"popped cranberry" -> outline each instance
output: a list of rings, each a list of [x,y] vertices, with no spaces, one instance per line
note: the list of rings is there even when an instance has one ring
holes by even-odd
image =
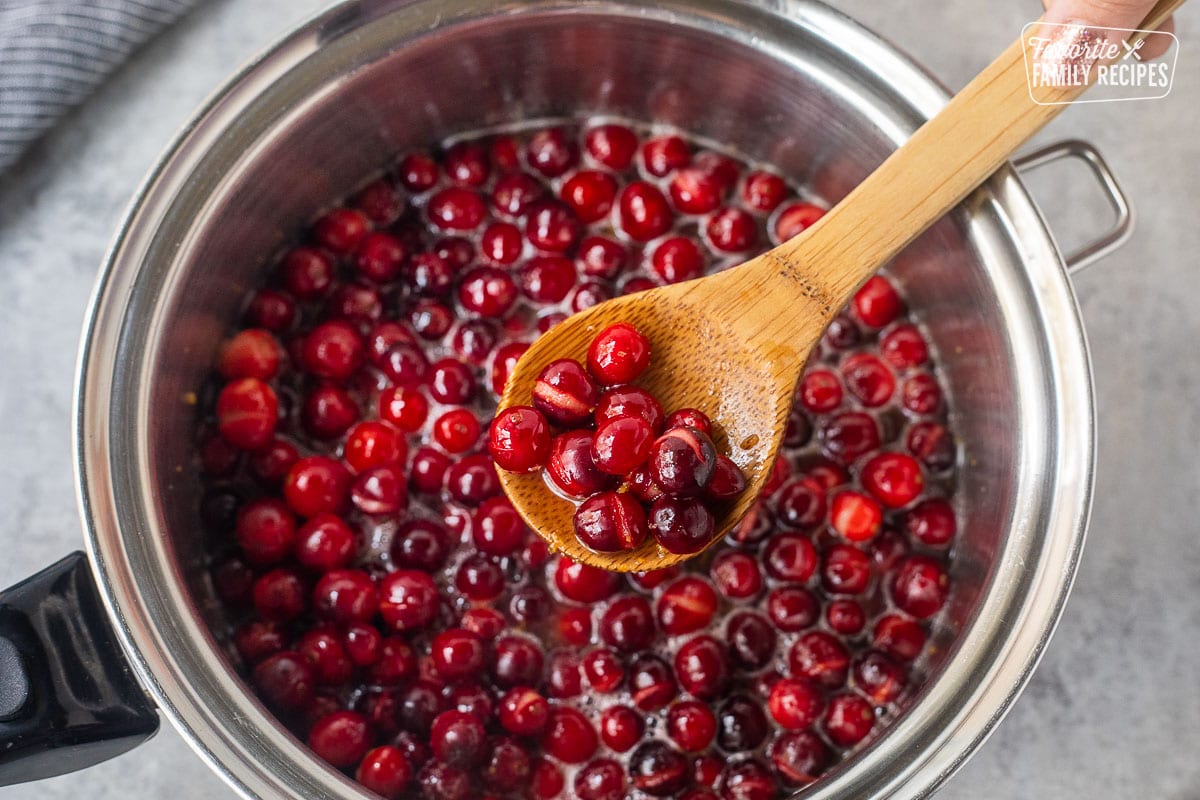
[[[654,655],[644,654],[636,657],[629,667],[629,686],[632,699],[636,707],[642,711],[651,712],[662,709],[674,699],[679,689],[671,668],[664,660]]]
[[[585,144],[589,155],[598,163],[613,170],[620,172],[629,168],[637,151],[638,143],[637,135],[627,127],[616,124],[604,124],[592,128],[586,133]]]
[[[592,455],[592,436],[587,430],[575,430],[555,437],[551,443],[550,453],[546,463],[547,473],[555,486],[571,497],[584,498],[604,490],[613,484],[613,478],[597,468]]]
[[[715,524],[712,513],[697,499],[663,496],[654,501],[647,516],[648,525],[657,542],[670,552],[683,555],[696,553],[705,548],[712,540]]]
[[[758,748],[766,738],[769,730],[769,724],[761,705],[751,697],[739,694],[726,699],[719,708],[717,741],[721,748],[731,753],[750,751]]]
[[[574,530],[580,541],[587,547],[598,552],[613,552],[633,550],[640,546],[649,533],[642,506],[628,494],[613,492],[600,492],[591,496],[578,507],[574,515]]]
[[[665,234],[673,224],[674,216],[668,200],[659,189],[652,184],[641,181],[630,182],[622,191],[618,201],[619,217],[621,230],[636,242],[646,242]]]
[[[901,666],[884,654],[876,651],[868,651],[856,661],[853,672],[856,685],[877,705],[884,705],[895,701],[903,690],[906,683],[905,671]]]
[[[739,253],[747,251],[756,245],[758,240],[758,224],[750,214],[738,208],[728,207],[719,211],[710,217],[705,227],[706,235],[713,248],[726,253]]]
[[[487,211],[485,203],[478,193],[470,189],[461,187],[449,187],[439,191],[430,198],[427,209],[430,222],[441,229],[456,231],[468,231],[477,228],[485,218]]]
[[[725,647],[713,637],[702,635],[693,638],[680,647],[675,657],[675,671],[682,688],[701,699],[712,699],[719,695],[727,682],[729,670]]]
[[[788,654],[789,669],[794,677],[802,677],[828,689],[835,689],[845,684],[850,666],[850,655],[844,644],[831,634],[821,631],[812,631],[801,636],[792,646]]]
[[[815,549],[808,538],[796,534],[780,533],[771,538],[762,554],[762,562],[768,574],[775,579],[792,583],[804,583],[811,577],[816,568],[817,560]]]
[[[649,455],[649,470],[654,482],[667,492],[678,497],[689,497],[699,495],[707,485],[715,467],[716,449],[707,435],[693,428],[682,427],[669,430],[653,442]]]
[[[530,165],[548,178],[558,177],[564,174],[578,162],[579,156],[578,148],[572,133],[561,127],[540,130],[529,139],[526,150],[526,156]]]
[[[635,710],[623,705],[614,705],[605,710],[601,715],[599,724],[600,736],[606,746],[616,752],[621,753],[628,751],[641,740],[644,729],[644,720]]]
[[[854,296],[852,306],[859,319],[865,324],[873,328],[882,328],[895,320],[904,309],[902,301],[890,282],[886,278],[876,275],[867,280]]]
[[[595,752],[599,744],[597,733],[589,720],[579,710],[566,706],[558,706],[551,709],[548,724],[541,740],[542,747],[548,754],[567,764],[578,764],[586,762]]]
[[[783,632],[797,632],[814,624],[818,618],[819,606],[818,602],[808,590],[800,587],[783,587],[770,592],[767,601],[767,612],[775,626]]]
[[[367,719],[357,712],[349,711],[337,711],[323,717],[314,724],[308,736],[308,746],[322,759],[339,768],[350,768],[359,763],[367,753],[371,743],[371,733]]]
[[[925,556],[913,555],[904,561],[898,566],[890,585],[892,597],[898,607],[903,611],[919,619],[928,618],[941,609],[947,599],[949,588],[949,577],[939,562],[932,558]]]
[[[437,616],[440,600],[437,587],[432,578],[426,573],[408,569],[401,569],[386,575],[380,583],[379,592],[379,611],[388,627],[396,631],[406,631],[422,629],[429,625]]]
[[[662,742],[650,741],[639,746],[630,757],[629,770],[633,787],[645,794],[655,797],[670,797],[676,795],[686,787],[690,781],[690,772],[688,759]]]
[[[859,492],[845,490],[834,494],[830,511],[830,523],[834,530],[847,540],[853,542],[862,542],[870,540],[878,534],[882,525],[882,508],[873,498]]]
[[[774,231],[776,240],[782,243],[796,236],[808,228],[826,213],[825,209],[811,203],[800,201],[796,201],[783,208],[776,218]]]
[[[533,405],[552,422],[565,427],[580,426],[587,423],[595,409],[599,396],[599,391],[590,377],[579,363],[570,359],[559,359],[547,365],[540,373],[532,391]]]
[[[666,588],[657,601],[656,612],[659,624],[668,635],[676,636],[700,630],[708,626],[711,622],[718,606],[718,597],[711,585],[701,578],[688,576],[677,580]]]
[[[754,597],[761,591],[763,584],[762,575],[756,560],[746,553],[734,550],[730,550],[721,553],[715,558],[710,568],[712,578],[719,591],[726,597],[733,600],[743,600]]]
[[[911,661],[916,659],[924,649],[926,638],[925,632],[918,623],[897,614],[889,614],[879,619],[873,631],[872,643],[875,648],[901,661]]]
[[[656,177],[664,177],[672,171],[685,166],[691,161],[691,149],[687,142],[678,136],[668,135],[649,139],[645,142],[642,148],[642,160],[645,171]]]
[[[729,618],[726,630],[730,660],[736,669],[746,672],[755,672],[766,667],[774,654],[777,638],[768,621],[760,615],[752,612],[741,612]]]
[[[870,732],[874,726],[875,716],[871,705],[857,695],[842,694],[834,697],[829,702],[822,724],[827,735],[836,744],[843,747],[851,747],[863,740]]]
[[[274,436],[278,418],[278,400],[274,391],[269,385],[257,378],[242,378],[230,382],[224,386],[217,399],[216,410],[218,429],[225,440],[241,450],[256,450],[270,443]]]
[[[716,716],[706,704],[696,701],[682,701],[671,706],[667,716],[667,733],[674,743],[685,752],[695,753],[704,751],[712,741],[716,732]]]
[[[399,800],[404,790],[412,780],[414,770],[408,759],[400,749],[389,745],[384,745],[370,750],[365,756],[355,772],[355,779],[369,790],[389,800]]]
[[[832,754],[826,744],[812,731],[794,731],[781,736],[771,745],[770,754],[775,771],[786,784],[792,787],[805,786],[817,780],[832,761]]]
[[[555,586],[567,599],[582,603],[595,603],[606,599],[614,594],[620,581],[618,575],[570,559],[564,556],[559,559],[554,575]]]
[[[936,472],[947,470],[954,465],[957,454],[953,437],[943,425],[933,422],[920,422],[911,427],[906,438],[907,449],[928,468]]]

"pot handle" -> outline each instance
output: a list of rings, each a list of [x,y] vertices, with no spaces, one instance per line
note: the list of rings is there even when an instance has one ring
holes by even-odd
[[[1095,238],[1090,242],[1065,255],[1064,259],[1068,272],[1074,276],[1120,247],[1132,234],[1134,226],[1134,216],[1128,199],[1104,159],[1092,145],[1080,140],[1065,140],[1047,146],[1026,155],[1013,159],[1012,164],[1018,172],[1029,172],[1047,164],[1067,158],[1078,158],[1092,171],[1117,217],[1109,230]]]
[[[85,555],[78,551],[28,579],[0,593],[0,786],[36,780],[82,769],[120,754],[149,739],[158,730],[159,716],[126,661],[96,587]]]

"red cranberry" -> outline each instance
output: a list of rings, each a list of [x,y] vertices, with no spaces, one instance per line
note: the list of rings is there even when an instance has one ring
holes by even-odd
[[[475,394],[475,380],[473,372],[470,367],[455,359],[445,358],[432,364],[429,382],[429,390],[434,400],[447,404],[464,404],[469,402]]]
[[[824,521],[826,512],[826,494],[822,486],[810,477],[786,483],[777,494],[776,508],[779,521],[789,528],[808,530],[813,528]]]
[[[242,330],[222,346],[217,365],[218,371],[228,380],[240,378],[256,378],[269,381],[278,371],[280,360],[280,345],[269,331],[258,329]]]
[[[704,214],[715,210],[722,202],[725,184],[711,173],[699,168],[685,168],[676,172],[669,186],[670,195],[675,206],[681,213],[693,215]]]
[[[454,270],[447,260],[434,253],[421,253],[412,257],[404,266],[405,281],[417,295],[429,297],[444,296],[454,284]]]
[[[662,742],[650,741],[639,746],[630,757],[629,770],[634,788],[647,795],[654,797],[670,797],[676,795],[686,788],[691,778],[688,759]]]
[[[451,454],[462,453],[472,449],[480,437],[480,424],[473,412],[464,408],[455,408],[443,414],[435,420],[432,431],[434,440]]]
[[[256,450],[270,443],[274,435],[278,417],[278,401],[271,387],[258,378],[242,378],[227,383],[218,396],[216,410],[219,432],[229,443],[242,450]]]
[[[628,253],[624,246],[610,238],[592,235],[586,237],[581,241],[577,256],[577,262],[582,273],[588,276],[606,279],[614,279],[625,269],[628,259]]]
[[[714,560],[709,571],[718,590],[726,597],[734,600],[741,600],[754,597],[761,591],[763,584],[762,576],[757,560],[743,552],[731,550],[720,553]]]
[[[788,654],[789,669],[794,677],[803,677],[827,689],[835,689],[845,684],[850,664],[850,655],[845,646],[835,637],[823,631],[813,631],[802,636],[794,643]]]
[[[946,500],[939,498],[923,501],[907,513],[905,520],[905,529],[908,535],[931,547],[944,547],[952,541],[956,533],[956,521],[953,509]]]
[[[862,551],[852,546],[839,544],[832,547],[825,553],[822,568],[822,584],[827,592],[834,594],[862,594],[870,583],[872,574],[870,557]]]
[[[711,622],[716,611],[718,603],[717,595],[709,583],[700,578],[688,576],[679,579],[667,587],[659,598],[656,607],[659,624],[668,635],[676,636],[700,630],[707,627]]]
[[[641,181],[633,181],[622,190],[619,199],[619,215],[621,228],[629,237],[638,242],[647,242],[664,234],[672,227],[674,215],[667,199],[658,188],[652,184]]]
[[[672,428],[653,442],[649,457],[650,474],[655,483],[671,494],[681,497],[694,496],[703,491],[712,476],[716,458],[716,450],[708,436],[693,428]]]
[[[769,724],[761,706],[751,697],[744,695],[735,695],[724,701],[718,712],[718,743],[721,748],[731,753],[745,752],[756,749],[762,744],[768,734]]]
[[[392,181],[387,178],[380,178],[365,187],[354,196],[353,205],[372,222],[378,225],[388,225],[395,222],[405,207],[405,201]]]
[[[518,636],[506,636],[497,640],[493,649],[492,671],[498,685],[505,688],[533,685],[540,682],[543,666],[543,657],[541,651],[535,643]]]
[[[577,277],[574,265],[569,259],[559,256],[537,256],[530,259],[520,268],[519,277],[521,288],[525,295],[533,301],[545,305],[551,305],[562,302],[574,287]]]
[[[766,212],[772,211],[782,203],[788,193],[788,187],[784,180],[778,176],[764,171],[754,171],[748,175],[742,190],[742,198],[746,204],[757,211]]]
[[[919,619],[928,618],[941,609],[945,602],[949,591],[949,578],[942,566],[935,559],[924,556],[911,556],[900,564],[891,582],[891,595],[897,606],[903,611]]]
[[[557,565],[554,577],[556,587],[568,599],[582,603],[595,603],[608,598],[615,592],[618,584],[618,575],[574,561],[566,557],[561,557]]]
[[[492,138],[489,147],[492,165],[500,172],[512,172],[520,168],[521,164],[520,157],[520,147],[516,137],[511,135],[500,135]]]
[[[430,742],[434,757],[449,765],[465,768],[475,766],[483,759],[487,751],[487,736],[483,724],[475,715],[455,710],[449,710],[438,715],[433,721]]]
[[[347,566],[354,556],[357,549],[355,532],[337,515],[322,513],[311,518],[298,530],[294,546],[294,554],[297,560],[302,566],[325,572]]]
[[[564,128],[556,127],[537,132],[529,140],[526,150],[526,156],[530,165],[545,176],[549,178],[559,177],[567,172],[578,162],[579,154],[573,135]]]
[[[430,221],[438,227],[445,230],[466,231],[476,229],[487,215],[486,205],[478,193],[470,189],[458,187],[449,187],[441,190],[430,198],[427,208]]]
[[[347,321],[334,320],[317,325],[303,340],[302,363],[306,370],[316,376],[333,380],[343,380],[351,376],[361,365],[365,354],[363,341],[355,327]]]
[[[870,733],[875,721],[874,712],[870,704],[856,695],[842,694],[830,699],[823,721],[823,727],[830,740],[841,747],[850,747],[861,741]]]
[[[349,433],[343,451],[343,459],[355,472],[361,472],[375,467],[401,464],[406,460],[407,444],[403,436],[393,427],[383,422],[368,421],[357,424]]]
[[[313,602],[314,612],[319,616],[334,622],[348,623],[368,620],[374,615],[379,607],[379,597],[375,587],[369,576],[361,570],[346,569],[328,571],[321,577],[313,591]]]
[[[568,699],[580,696],[583,690],[583,681],[580,660],[572,653],[560,651],[552,654],[549,660],[545,685],[549,696],[556,699]]]
[[[286,639],[280,626],[274,623],[258,620],[253,620],[240,627],[234,636],[234,642],[240,656],[247,662],[254,664],[269,656],[282,651],[286,645]]]
[[[928,361],[928,348],[923,337],[916,327],[910,324],[905,324],[892,329],[881,340],[880,349],[885,359],[894,367],[901,370],[918,366]]]
[[[348,625],[343,638],[343,644],[348,657],[356,666],[371,666],[380,660],[383,641],[383,637],[372,624],[359,622]]]
[[[728,253],[742,253],[754,247],[758,240],[758,225],[754,218],[741,209],[729,207],[723,209],[710,217],[705,227],[705,232],[709,241],[715,249]]]
[[[595,729],[586,717],[576,709],[565,706],[551,708],[549,723],[541,739],[542,748],[550,755],[566,764],[578,764],[586,762],[595,752],[599,744]]]
[[[304,634],[296,643],[296,649],[301,653],[314,665],[317,682],[323,685],[338,685],[346,682],[352,676],[354,665],[350,660],[341,641],[334,631],[327,629],[314,629]]]
[[[509,501],[503,497],[497,497],[486,500],[475,513],[472,535],[476,548],[487,555],[504,556],[512,554],[519,548],[526,538],[527,528]]]
[[[785,632],[795,632],[811,626],[816,622],[820,605],[807,589],[796,587],[786,587],[773,590],[767,598],[767,612],[775,626]]]
[[[380,585],[380,596],[379,611],[385,622],[392,630],[399,631],[417,630],[426,627],[436,618],[440,601],[437,586],[429,575],[423,572],[402,569],[385,576]]]
[[[620,386],[606,390],[596,405],[595,415],[596,425],[600,427],[613,420],[630,417],[637,418],[646,421],[654,432],[661,430],[664,423],[664,415],[661,407],[656,398],[646,390],[633,386]]]
[[[278,710],[289,711],[303,708],[312,698],[316,680],[312,665],[301,654],[291,651],[283,651],[266,657],[254,668],[253,679],[255,686],[270,706]]]
[[[477,554],[469,557],[460,564],[455,577],[455,585],[467,598],[477,601],[488,601],[499,597],[504,588],[504,574],[496,564],[481,554]]]
[[[313,300],[322,297],[332,287],[334,276],[334,267],[329,257],[323,252],[315,248],[299,247],[290,251],[283,260],[281,267],[281,277],[285,288],[288,292],[301,300]],[[286,328],[291,324],[280,327]]]
[[[638,143],[636,134],[625,126],[614,124],[603,124],[590,129],[586,134],[585,143],[587,151],[596,162],[610,169],[620,172],[629,168],[637,151]]]
[[[877,502],[867,495],[857,492],[846,490],[834,494],[830,514],[830,523],[834,530],[847,540],[853,542],[862,542],[870,540],[879,533],[882,523],[882,510]]]
[[[656,284],[648,278],[642,277],[634,277],[627,280],[622,284],[621,291],[621,295],[628,295],[656,288]]]
[[[616,179],[606,172],[585,170],[578,172],[564,183],[560,195],[582,223],[593,223],[605,217],[612,209],[618,187]]]
[[[212,576],[214,587],[219,598],[235,607],[244,607],[251,603],[254,583],[256,578],[254,571],[246,564],[238,558],[228,558],[218,563],[213,567]]]
[[[599,719],[600,736],[606,746],[619,754],[627,751],[640,741],[644,730],[644,722],[641,716],[635,711],[627,706],[619,705],[614,705],[605,710]]]
[[[864,628],[866,620],[864,611],[858,602],[851,600],[835,600],[826,607],[826,619],[831,629],[838,633],[848,636],[856,635]]]
[[[578,242],[582,230],[579,220],[569,207],[557,202],[545,201],[535,205],[528,213],[525,229],[525,236],[536,249],[553,254],[565,254]]]
[[[383,466],[364,471],[357,477],[350,489],[350,496],[355,508],[367,515],[393,515],[407,507],[407,489],[403,474],[397,466]]]
[[[874,328],[882,328],[896,319],[904,310],[904,304],[889,281],[881,276],[873,276],[856,292],[852,303],[855,313],[864,324]]]
[[[849,464],[861,456],[880,447],[880,435],[878,425],[870,415],[860,412],[844,412],[829,419],[820,427],[819,432],[824,451],[832,458],[844,464]]]
[[[814,547],[808,539],[800,535],[782,533],[772,537],[763,553],[762,560],[767,573],[778,580],[795,583],[804,583],[810,578],[816,567],[817,559]]]
[[[417,776],[423,794],[421,796],[430,800],[470,800],[475,792],[470,773],[465,770],[434,761],[425,765]]]
[[[703,787],[715,787],[724,769],[725,763],[723,758],[711,753],[695,759],[693,771],[695,783]],[[684,800],[716,800],[716,795],[706,789],[696,789],[684,795]]]
[[[591,446],[593,462],[600,471],[616,476],[628,474],[646,462],[654,439],[654,432],[650,424],[646,420],[636,417],[621,417],[604,423],[595,432]]]
[[[725,776],[722,791],[722,800],[769,800],[778,796],[779,790],[775,779],[768,769],[756,760],[747,760],[731,766]]]
[[[895,378],[889,367],[879,358],[871,354],[859,353],[848,357],[841,366],[842,375],[850,391],[867,407],[878,407],[883,405],[892,397],[895,387]]]
[[[401,638],[393,636],[382,639],[380,645],[379,658],[371,667],[369,674],[370,682],[384,686],[394,686],[409,683],[418,673],[418,662],[416,653],[408,643]],[[423,731],[428,729],[428,720],[425,720]],[[430,712],[430,720],[437,709],[433,708]],[[409,698],[404,701],[408,702],[414,698]]]
[[[487,151],[479,144],[472,142],[460,142],[451,146],[446,152],[443,157],[445,172],[452,182],[460,185],[477,187],[486,182],[490,172],[490,167]]]
[[[496,222],[487,226],[480,239],[480,250],[484,258],[498,265],[506,266],[515,263],[522,253],[523,247],[523,239],[520,229],[509,223]]]
[[[317,385],[305,398],[301,414],[305,431],[315,438],[330,439],[339,437],[358,420],[360,415],[358,407],[350,393],[339,387],[329,384]]]
[[[399,706],[396,715],[402,728],[412,733],[427,737],[434,719],[446,708],[440,689],[437,685],[424,681],[420,681],[408,687],[401,692]]]
[[[897,614],[892,614],[881,617],[874,627],[872,643],[875,648],[901,661],[913,661],[924,651],[926,637],[924,631],[918,623]]]
[[[936,379],[927,373],[919,373],[908,378],[904,383],[901,390],[901,401],[905,409],[915,414],[931,414],[936,412],[941,404],[941,391]]]
[[[528,585],[519,588],[513,592],[509,602],[509,614],[515,623],[531,628],[539,624],[550,616],[554,607],[554,603],[548,592],[540,586]]]
[[[599,692],[608,693],[615,691],[621,686],[625,677],[625,670],[617,656],[609,649],[597,649],[588,654],[582,662],[583,671],[593,689]],[[623,637],[626,627],[621,620],[620,624],[614,624],[611,629],[620,631],[615,637]],[[648,629],[653,633],[652,621]]]
[[[597,380],[606,385],[618,385],[632,382],[646,369],[650,361],[650,342],[635,328],[627,323],[617,323],[604,329],[593,339],[588,352],[588,369]]]
[[[693,638],[681,646],[675,657],[675,671],[682,688],[700,699],[712,699],[718,696],[725,686],[729,671],[725,647],[711,636],[702,635]]]
[[[625,796],[625,774],[620,764],[610,759],[599,759],[590,763],[577,774],[574,781],[575,796],[582,800],[622,800]]]
[[[551,800],[560,796],[565,786],[565,779],[560,769],[547,759],[538,759],[534,764],[530,791],[531,797],[537,800]]]
[[[487,498],[500,494],[501,489],[491,457],[485,455],[471,455],[454,463],[446,470],[446,487],[451,496],[460,503],[476,508]]]
[[[339,462],[324,456],[310,456],[299,460],[293,465],[283,483],[283,495],[289,506],[302,517],[311,517],[321,513],[338,513],[345,504],[349,486],[349,475]]]
[[[827,745],[813,731],[797,731],[782,735],[771,745],[770,754],[775,771],[786,784],[793,787],[805,786],[817,780],[832,762],[832,755]]]
[[[498,715],[499,722],[506,731],[521,736],[537,736],[544,730],[549,721],[550,707],[546,700],[534,690],[527,687],[518,687],[510,690],[501,698]]]
[[[628,494],[612,492],[601,492],[591,496],[578,507],[574,516],[574,529],[577,536],[587,548],[600,552],[615,552],[635,549],[645,540],[648,531],[642,507]]]
[[[907,449],[928,468],[936,472],[948,469],[954,465],[956,458],[956,447],[951,434],[944,426],[933,422],[920,422],[911,427],[906,439]]]
[[[698,499],[663,496],[653,502],[647,520],[651,532],[660,545],[670,552],[685,555],[699,552],[712,541],[715,523],[712,513],[708,511]]]
[[[439,173],[438,165],[429,155],[422,153],[411,153],[401,160],[398,171],[401,183],[409,190],[416,193],[421,193],[433,187],[437,181]]]
[[[458,291],[459,300],[465,309],[486,317],[501,317],[511,308],[516,299],[518,289],[508,273],[493,267],[478,267],[464,275]]]
[[[296,306],[294,300],[283,292],[263,288],[253,296],[246,310],[245,319],[248,325],[264,329],[276,334],[283,333],[291,329],[296,319]]]
[[[506,623],[504,617],[496,610],[489,608],[471,608],[464,612],[461,621],[461,626],[465,629],[473,632],[490,641],[494,639],[503,629]]]
[[[904,669],[884,654],[876,651],[869,651],[858,659],[854,666],[854,678],[857,686],[877,705],[885,705],[896,700],[905,687],[906,678]]]
[[[556,486],[569,496],[582,498],[603,490],[612,483],[612,479],[597,468],[592,455],[592,435],[582,429],[557,436],[552,440],[550,452],[546,465],[548,474]]]
[[[590,643],[592,630],[591,615],[590,610],[585,608],[563,608],[559,610],[558,623],[558,631],[561,638],[569,644],[577,646],[583,646]]]
[[[283,560],[291,551],[296,538],[295,519],[288,508],[282,501],[272,498],[262,498],[246,504],[238,514],[236,525],[236,536],[248,561],[258,565],[269,565]]]
[[[518,361],[528,349],[529,345],[522,342],[515,342],[504,345],[497,350],[491,371],[491,387],[494,394],[498,397],[502,395],[509,376]]]
[[[798,392],[798,398],[805,408],[816,414],[832,412],[841,405],[843,398],[843,392],[840,380],[834,372],[823,369],[807,370],[801,381]]]
[[[766,619],[755,613],[743,612],[734,615],[730,618],[726,630],[730,659],[734,667],[745,672],[755,672],[766,667],[775,653],[776,634]]]
[[[569,359],[560,359],[549,364],[540,373],[533,389],[533,406],[543,413],[551,422],[566,427],[585,425],[590,420],[599,396],[596,386],[579,363]]]
[[[910,456],[899,453],[881,453],[867,462],[862,471],[862,480],[865,487],[888,508],[901,508],[910,504],[920,495],[924,487],[924,481],[919,464]]]
[[[588,281],[579,285],[571,295],[570,306],[572,312],[578,312],[595,306],[612,298],[612,291],[602,283],[595,281]]]
[[[393,537],[391,548],[391,558],[398,567],[431,572],[439,568],[445,563],[450,551],[449,536],[443,527],[434,522],[418,519],[413,519],[402,524]]]
[[[440,676],[450,681],[458,681],[477,676],[484,665],[485,657],[485,647],[483,639],[475,633],[460,628],[443,631],[434,638],[431,650],[434,665]]]
[[[650,655],[640,655],[630,665],[629,671],[630,675],[629,684],[632,700],[637,708],[643,711],[652,712],[663,708],[676,698],[678,687],[670,666],[658,656]]]
[[[680,136],[669,135],[648,139],[642,147],[642,158],[644,167],[647,172],[656,177],[664,177],[672,171],[685,166],[691,161],[691,148]]]
[[[782,243],[796,236],[808,228],[826,213],[821,207],[802,201],[796,201],[782,209],[775,221],[775,234],[776,240]]]
[[[527,174],[518,172],[503,176],[498,179],[492,191],[492,204],[498,213],[514,218],[524,216],[532,205],[542,199],[545,194],[545,188],[537,179]]]
[[[354,711],[338,711],[323,717],[314,724],[308,736],[309,747],[322,759],[339,768],[349,768],[358,764],[366,754],[371,744],[371,733],[366,718]]]
[[[627,596],[615,600],[604,613],[600,625],[600,632],[604,641],[619,651],[629,653],[637,652],[648,648],[654,640],[655,630],[654,618],[648,600],[639,596]]]
[[[389,800],[398,800],[413,777],[413,767],[402,751],[390,745],[384,745],[376,748],[368,752],[355,772],[355,779],[367,789]]]
[[[667,733],[675,744],[683,751],[692,753],[701,752],[708,748],[716,733],[716,718],[712,711],[706,704],[696,701],[683,701],[673,705],[668,712],[667,721]]]
[[[779,725],[788,730],[802,730],[815,722],[823,710],[823,703],[820,693],[805,680],[785,678],[775,683],[770,693],[768,704],[771,715]]]
[[[490,759],[482,771],[483,780],[488,787],[502,792],[509,791],[523,787],[528,783],[532,770],[532,764],[528,751],[514,740],[507,738],[499,738],[492,743]]]
[[[357,324],[369,324],[379,320],[383,313],[382,298],[376,288],[360,283],[352,283],[339,286],[327,301],[325,308],[327,316],[332,319],[341,319]]]

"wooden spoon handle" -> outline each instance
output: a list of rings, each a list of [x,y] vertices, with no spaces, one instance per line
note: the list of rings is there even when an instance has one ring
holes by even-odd
[[[1032,99],[1022,41],[1020,37],[861,184],[803,234],[775,249],[773,264],[797,265],[795,269],[778,269],[776,274],[801,273],[820,282],[835,311],[858,285],[982,183],[1014,153],[1017,148],[1087,89],[1086,85],[1038,89],[1038,103]],[[1160,0],[1140,27],[1153,29],[1162,23],[1184,0]]]

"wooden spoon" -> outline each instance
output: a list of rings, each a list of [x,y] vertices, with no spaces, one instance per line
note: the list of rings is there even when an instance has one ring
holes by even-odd
[[[630,322],[650,339],[653,363],[637,383],[656,395],[667,412],[682,407],[697,407],[713,418],[718,451],[728,453],[747,476],[747,490],[718,514],[713,542],[719,540],[755,503],[781,443],[800,371],[827,325],[860,284],[989,177],[1023,143],[1066,107],[1034,103],[1026,76],[1026,61],[1019,38],[832,210],[799,236],[737,267],[702,278],[610,300],[567,318],[537,340],[513,369],[499,406],[528,405],[536,378],[546,364],[562,357],[584,362],[590,340],[608,324]],[[667,552],[651,538],[635,551],[598,553],[583,547],[572,530],[575,505],[551,492],[540,473],[521,474],[498,470],[505,491],[524,520],[556,550],[584,563],[614,571],[631,572],[662,568],[692,557]],[[1041,103],[1064,103],[1082,94],[1086,86],[1041,90]],[[1156,29],[1183,0],[1163,0],[1140,27]]]

